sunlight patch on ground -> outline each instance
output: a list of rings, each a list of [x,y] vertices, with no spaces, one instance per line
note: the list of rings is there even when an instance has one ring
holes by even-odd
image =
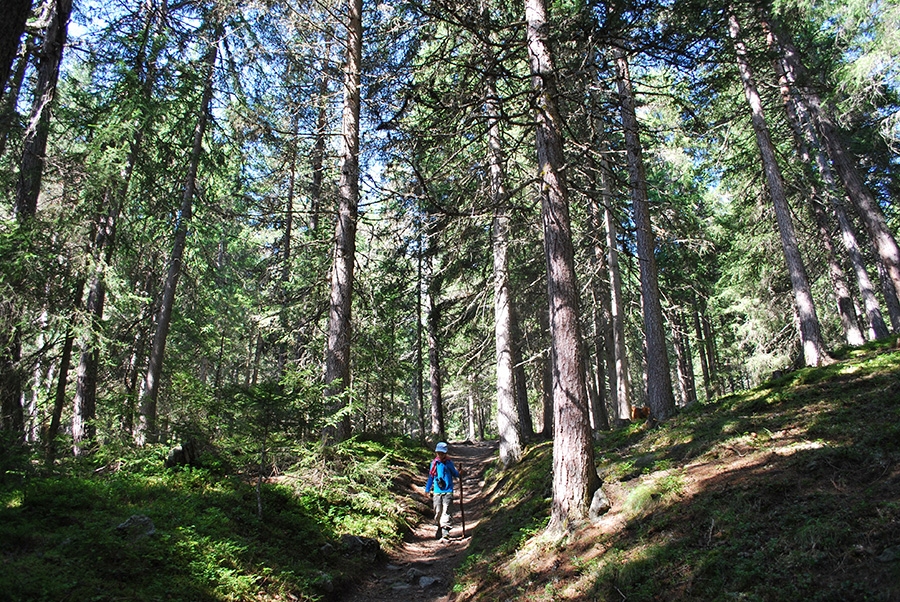
[[[824,448],[827,445],[821,441],[815,441],[803,440],[791,444],[774,447],[771,452],[781,456],[788,456],[800,451],[804,451]]]

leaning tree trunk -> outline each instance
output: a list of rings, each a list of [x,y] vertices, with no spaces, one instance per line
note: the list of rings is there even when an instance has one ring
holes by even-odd
[[[617,80],[627,155],[630,186],[639,260],[645,336],[647,355],[647,398],[652,418],[656,420],[664,420],[672,416],[676,410],[661,306],[657,267],[655,257],[655,237],[652,230],[644,164],[635,107],[635,100],[626,57],[620,48],[613,49],[617,70]]]
[[[773,64],[778,77],[786,113],[794,134],[802,161],[812,176],[813,163],[811,155],[815,156],[815,166],[825,187],[824,195],[838,220],[843,244],[855,273],[859,290],[864,302],[866,315],[874,338],[881,339],[889,334],[857,243],[855,234],[837,194],[837,184],[834,174],[821,149],[820,141],[805,104],[796,99],[789,75],[790,68],[786,63],[771,25],[763,18],[762,24],[766,32],[768,45],[776,54]],[[857,316],[855,306],[844,276],[844,272],[833,248],[831,230],[825,208],[816,198],[815,188],[812,184],[811,206],[829,258],[829,270],[835,290],[838,311],[848,345],[861,345],[864,341]]]
[[[872,240],[877,253],[885,268],[893,288],[892,293],[895,298],[900,298],[900,248],[884,217],[882,210],[860,174],[853,158],[846,149],[832,115],[833,109],[824,106],[818,94],[807,84],[808,76],[799,54],[792,42],[773,25],[772,32],[782,53],[782,59],[788,79],[797,89],[800,100],[809,112],[829,156],[833,167],[843,185],[848,197],[854,205]]]
[[[769,46],[777,53],[778,57],[774,62],[782,88],[782,94],[788,107],[788,114],[792,119],[798,138],[805,142],[809,152],[813,154],[819,174],[826,187],[825,194],[838,221],[843,245],[852,265],[860,294],[863,299],[866,317],[874,339],[882,339],[889,335],[875,292],[874,287],[868,274],[854,229],[839,197],[837,180],[831,165],[826,160],[819,135],[814,124],[815,116],[811,114],[809,102],[803,100],[813,93],[801,90],[796,81],[803,71],[795,50],[790,46],[786,49],[781,46],[782,42],[772,24],[763,20]]]
[[[740,36],[740,27],[736,16],[733,11],[729,15],[729,33],[734,42],[737,61],[746,98],[751,110],[751,119],[761,156],[769,193],[772,200],[788,271],[792,286],[796,310],[798,315],[801,345],[806,366],[819,366],[827,360],[813,297],[795,233],[780,171],[764,114],[761,100],[754,81],[746,47]]]
[[[536,105],[536,146],[542,196],[542,219],[547,270],[552,361],[554,416],[553,478],[550,524],[547,532],[560,534],[587,519],[592,497],[601,484],[594,463],[585,377],[583,349],[579,320],[578,291],[574,266],[574,255],[569,213],[568,195],[563,172],[564,160],[560,121],[555,102],[555,75],[548,43],[549,26],[544,0],[524,0],[527,29],[526,39]]]
[[[342,123],[342,161],[339,188],[339,201],[331,279],[330,311],[328,324],[325,369],[326,394],[329,419],[335,421],[333,426],[326,427],[324,437],[326,441],[344,441],[352,434],[347,396],[350,386],[351,315],[359,196],[360,98],[362,51],[362,0],[348,0],[347,52]]]
[[[206,129],[213,91],[214,71],[218,48],[218,40],[221,29],[219,25],[204,59],[205,73],[205,83],[194,131],[191,154],[175,231],[173,247],[156,322],[156,329],[151,345],[148,365],[139,395],[139,419],[135,434],[135,440],[140,445],[157,441],[157,402],[164,355],[174,304],[177,283],[180,276],[182,264],[192,212],[193,200],[196,193],[198,168],[202,152],[202,144]]]
[[[90,329],[83,335],[80,343],[81,351],[76,381],[76,388],[73,404],[73,422],[72,427],[75,455],[80,453],[83,441],[92,441],[96,432],[93,422],[96,416],[96,392],[100,359],[98,340],[102,327],[106,290],[106,267],[111,261],[118,219],[128,191],[144,138],[143,119],[132,128],[126,162],[119,178],[109,186],[96,222],[96,231],[93,244],[94,273],[91,278],[85,310],[90,321]],[[143,78],[141,88],[143,101],[150,103],[155,82],[157,50],[147,57],[146,51],[150,45],[153,26],[158,16],[148,10],[140,50],[136,56],[134,72]]]

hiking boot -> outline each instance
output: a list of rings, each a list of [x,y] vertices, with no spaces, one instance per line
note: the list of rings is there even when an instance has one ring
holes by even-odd
[[[450,535],[450,529],[445,527],[442,531],[441,540],[445,540],[449,539]]]

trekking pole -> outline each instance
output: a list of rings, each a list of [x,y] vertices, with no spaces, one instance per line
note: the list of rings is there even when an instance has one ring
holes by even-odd
[[[460,486],[460,497],[459,501],[460,503],[460,507],[462,530],[462,537],[464,538],[466,537],[465,518],[463,500],[463,478],[461,473],[460,476],[459,482]]]

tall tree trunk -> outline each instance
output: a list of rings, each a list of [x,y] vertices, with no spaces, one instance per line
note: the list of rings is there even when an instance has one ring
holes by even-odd
[[[326,428],[324,435],[326,440],[346,440],[352,434],[347,396],[350,385],[351,316],[359,194],[360,98],[362,51],[362,0],[348,0],[347,49],[342,126],[342,161],[339,188],[339,202],[331,280],[331,295],[325,364],[326,396],[328,400],[328,414],[332,417],[340,415],[335,426]]]
[[[736,16],[732,10],[729,15],[729,33],[734,42],[736,57],[745,94],[751,110],[751,119],[761,156],[769,193],[773,203],[783,249],[793,291],[796,311],[798,315],[801,346],[806,366],[818,366],[828,361],[821,334],[820,326],[805,267],[802,260],[788,205],[781,173],[770,136],[761,101],[753,76],[746,47],[740,35],[740,27]]]
[[[863,298],[869,323],[876,338],[885,338],[888,333],[852,228],[837,194],[837,185],[833,172],[820,147],[819,139],[805,105],[795,97],[788,72],[790,68],[785,62],[771,25],[763,17],[762,24],[767,36],[768,47],[777,54],[773,64],[778,77],[782,97],[790,124],[794,134],[799,154],[811,177],[813,165],[811,155],[815,155],[815,165],[825,186],[824,194],[838,220],[844,246],[855,272],[860,293]],[[830,274],[834,288],[838,311],[847,342],[851,345],[860,345],[864,342],[855,307],[844,273],[833,247],[831,230],[825,209],[817,199],[815,183],[810,183],[812,192],[810,202],[828,257]]]
[[[593,368],[590,372],[589,389],[592,411],[592,426],[594,431],[610,429],[610,423],[606,398],[605,375],[609,375],[611,395],[615,396],[616,382],[615,369],[609,364],[614,363],[612,344],[614,339],[610,308],[610,293],[607,279],[609,274],[607,263],[607,254],[601,241],[602,229],[600,222],[601,207],[597,200],[597,191],[592,189],[588,202],[588,222],[591,233],[592,247],[591,261],[593,274],[590,285],[594,359]],[[597,165],[590,161],[592,188],[596,189]]]
[[[416,366],[414,381],[414,385],[417,404],[420,438],[423,443],[427,437],[425,415],[423,375],[424,369],[423,346],[422,342],[423,336],[423,324],[422,309],[424,301],[423,280],[423,263],[424,259],[422,251],[422,228],[420,223],[418,228],[417,255],[417,275],[416,328],[415,356]]]
[[[644,164],[635,107],[635,100],[626,57],[622,49],[614,48],[613,52],[617,69],[617,80],[627,155],[630,186],[639,260],[645,336],[647,354],[647,400],[653,419],[664,420],[674,415],[675,406],[661,305],[655,253],[655,237],[652,230]]]
[[[679,389],[681,393],[680,406],[685,407],[697,402],[696,388],[693,364],[686,322],[683,314],[680,310],[676,310],[674,318],[673,341],[676,354]]]
[[[279,320],[281,331],[280,339],[277,345],[277,360],[279,377],[285,373],[288,357],[288,346],[290,326],[288,312],[290,302],[288,289],[291,275],[292,247],[294,215],[294,196],[296,176],[298,128],[295,118],[292,128],[288,161],[289,168],[288,179],[288,188],[284,208],[284,226],[282,235],[281,252],[282,269],[280,277],[279,292],[280,297]]]
[[[722,390],[717,360],[718,356],[715,335],[710,318],[706,312],[706,305],[705,300],[702,303],[700,316],[704,341],[710,380],[712,384],[712,392],[714,397],[720,394]]]
[[[426,278],[427,283],[426,294],[426,311],[429,369],[430,394],[431,402],[431,440],[445,439],[446,434],[442,396],[442,386],[440,340],[440,306],[437,300],[440,289],[440,278],[434,275],[430,254],[426,264],[427,271]]]
[[[692,296],[692,306],[691,308],[695,334],[698,348],[698,356],[701,364],[701,368],[705,397],[705,401],[709,402],[712,398],[711,378],[707,350],[707,344],[701,324],[700,312],[696,295]]]
[[[81,353],[77,374],[75,396],[73,402],[73,440],[76,456],[80,453],[83,440],[89,441],[93,439],[96,432],[93,422],[96,417],[96,394],[100,357],[97,339],[101,334],[106,291],[105,271],[112,258],[117,224],[131,181],[144,138],[143,121],[139,121],[133,128],[128,141],[129,151],[119,178],[109,185],[96,220],[93,253],[94,273],[90,281],[86,310],[90,323],[90,328],[80,342]],[[152,51],[148,59],[147,54],[155,21],[163,24],[163,19],[148,7],[146,14],[140,49],[135,59],[134,72],[143,80],[141,85],[143,100],[150,103],[155,82],[157,51]]]
[[[66,332],[58,368],[57,385],[55,389],[54,400],[50,423],[45,434],[44,444],[46,453],[46,463],[51,466],[55,459],[57,450],[56,441],[61,424],[61,419],[66,400],[66,390],[71,364],[71,358],[75,337],[70,326]],[[80,282],[76,285],[73,306],[74,314],[81,304],[83,296],[84,282]]]
[[[55,99],[60,67],[67,36],[67,29],[72,7],[72,0],[55,0],[52,5],[38,61],[37,78],[29,123],[25,135],[15,196],[14,210],[19,227],[29,230],[36,214],[38,197],[40,192],[53,103]],[[22,310],[11,300],[7,300],[4,310],[11,334],[0,339],[0,398],[0,426],[13,434],[16,439],[24,440],[24,411],[22,403],[22,386],[18,363],[21,358],[21,334],[17,326]],[[11,38],[17,25],[9,22]],[[16,47],[22,32],[16,36]],[[19,18],[14,14],[10,14],[15,19]],[[19,288],[14,284],[13,289]]]
[[[819,96],[808,83],[809,78],[798,52],[791,41],[773,23],[771,30],[782,53],[782,59],[789,82],[797,88],[801,102],[806,106],[829,155],[832,165],[870,236],[892,284],[892,291],[894,298],[900,298],[900,248],[886,221],[880,206],[859,172],[854,159],[846,149],[833,116],[833,108],[824,106]]]
[[[72,7],[72,0],[54,0],[39,57],[36,88],[29,123],[26,131],[16,191],[15,210],[21,220],[35,216],[40,191],[52,109],[55,99],[60,67],[67,35],[67,29]]]
[[[563,170],[565,161],[563,152],[560,117],[557,112],[555,75],[548,41],[549,27],[544,0],[524,0],[527,29],[526,39],[536,105],[536,146],[542,196],[542,219],[547,270],[553,379],[554,420],[553,482],[549,533],[560,534],[587,519],[592,497],[601,484],[595,468],[589,417],[582,342],[579,320],[578,291],[574,266],[574,256],[569,213],[568,195]]]
[[[311,155],[311,162],[312,176],[310,188],[310,215],[309,230],[314,233],[318,230],[323,191],[324,169],[324,162],[327,138],[328,118],[328,94],[329,80],[325,65],[329,62],[331,45],[330,41],[325,44],[323,65],[319,77],[319,91],[316,99],[317,109],[317,118],[315,134],[315,140]]]
[[[3,5],[4,18],[0,20],[0,94],[2,96],[3,88],[9,76],[13,62],[17,54],[28,16],[31,10],[32,0],[4,0]]]
[[[609,272],[610,314],[612,338],[612,353],[613,361],[610,372],[610,385],[617,421],[624,422],[630,420],[631,390],[625,333],[625,313],[621,275],[618,257],[618,223],[612,210],[613,194],[609,164],[604,157],[601,161],[601,183],[603,198],[603,218],[606,237],[607,266]]]
[[[497,411],[496,416],[499,439],[499,454],[503,467],[507,468],[521,461],[522,448],[519,413],[516,399],[512,324],[513,314],[513,302],[510,281],[508,251],[510,231],[510,220],[507,214],[507,195],[505,185],[504,161],[499,120],[499,101],[493,80],[489,75],[486,87],[485,111],[488,119],[488,143],[491,196],[495,212],[492,227],[496,367]]]
[[[29,61],[30,54],[28,41],[22,44],[22,51],[16,64],[16,68],[12,75],[6,88],[6,93],[2,100],[0,111],[0,157],[5,153],[10,131],[16,122],[18,114],[16,110]]]
[[[510,323],[511,335],[512,360],[514,369],[515,395],[518,411],[520,432],[523,442],[527,442],[533,439],[535,434],[533,421],[528,401],[527,377],[524,362],[522,356],[522,339],[518,312],[514,303],[511,307],[511,319]]]
[[[768,45],[776,54],[777,59],[773,61],[779,80],[788,115],[801,148],[801,158],[811,166],[810,153],[814,156],[816,168],[825,186],[824,194],[838,221],[843,245],[854,271],[859,292],[863,300],[868,323],[875,339],[886,338],[889,334],[860,250],[853,227],[838,194],[838,185],[833,169],[826,159],[808,104],[803,101],[803,95],[797,84],[797,65],[788,61],[780,39],[771,23],[763,17],[762,23],[766,32]],[[848,343],[852,345],[860,344],[853,333],[849,332],[847,336]],[[849,310],[841,309],[842,324],[846,319],[844,314]],[[819,221],[818,207],[814,205]],[[840,299],[839,304],[847,302]],[[832,266],[833,277],[835,272]]]
[[[204,87],[195,127],[187,175],[183,189],[182,203],[177,217],[174,241],[156,323],[156,328],[151,345],[148,365],[139,395],[139,419],[135,434],[136,442],[140,445],[158,440],[157,419],[157,402],[165,348],[173,310],[177,283],[180,276],[182,263],[197,185],[197,176],[213,91],[214,71],[222,26],[216,26],[215,37],[211,42],[204,60]]]

